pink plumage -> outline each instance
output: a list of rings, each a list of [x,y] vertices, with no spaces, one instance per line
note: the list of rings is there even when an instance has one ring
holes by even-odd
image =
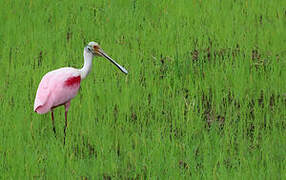
[[[40,114],[43,114],[48,112],[52,110],[52,108],[69,103],[71,99],[75,97],[77,95],[80,85],[81,79],[79,70],[72,68],[61,68],[56,70],[55,70],[48,73],[43,77],[39,85],[36,96],[34,104],[34,111]]]

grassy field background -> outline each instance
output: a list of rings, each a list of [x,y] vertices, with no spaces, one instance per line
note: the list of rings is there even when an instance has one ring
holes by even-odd
[[[192,178],[233,179],[286,179],[286,173],[286,27],[286,1],[246,0],[229,1],[225,0],[201,1],[197,0],[159,1],[128,0],[72,1],[16,1],[0,0],[0,129],[0,179],[82,179],[187,179]],[[106,52],[129,71],[127,77],[109,62],[101,58],[94,58],[92,73],[82,83],[80,92],[70,105],[66,144],[63,146],[64,107],[55,110],[55,119],[58,138],[54,138],[50,114],[40,115],[33,112],[33,105],[37,87],[43,75],[47,72],[61,67],[68,66],[80,68],[83,64],[83,48],[90,41],[97,41]]]

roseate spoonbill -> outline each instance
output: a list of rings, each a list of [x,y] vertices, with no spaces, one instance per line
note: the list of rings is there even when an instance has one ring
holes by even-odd
[[[123,73],[127,74],[129,72],[117,63],[102,50],[98,43],[94,42],[90,42],[84,49],[84,66],[80,69],[70,67],[66,67],[51,71],[44,75],[38,87],[34,103],[34,111],[40,114],[44,114],[51,111],[52,124],[54,133],[56,136],[56,131],[54,123],[54,118],[53,109],[64,104],[65,108],[65,116],[64,139],[64,143],[65,145],[65,140],[67,124],[67,113],[69,109],[70,105],[70,101],[76,96],[80,87],[81,81],[86,78],[90,71],[92,66],[92,59],[96,56],[100,56],[106,58],[119,68]]]

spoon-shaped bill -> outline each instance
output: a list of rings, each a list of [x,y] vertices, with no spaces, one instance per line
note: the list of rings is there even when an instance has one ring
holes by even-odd
[[[123,73],[128,74],[128,72],[125,68],[120,65],[105,53],[106,52],[100,51],[100,54],[111,62],[120,69]]]

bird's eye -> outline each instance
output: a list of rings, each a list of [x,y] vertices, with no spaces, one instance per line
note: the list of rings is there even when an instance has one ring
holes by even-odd
[[[95,51],[98,49],[98,46],[94,45],[93,48]]]

